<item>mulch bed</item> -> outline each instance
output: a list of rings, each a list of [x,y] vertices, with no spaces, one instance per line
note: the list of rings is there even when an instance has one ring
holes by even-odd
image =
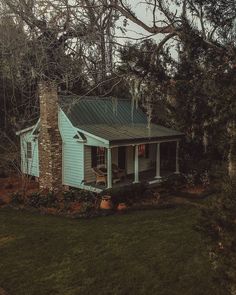
[[[29,195],[33,193],[33,192],[37,192],[39,188],[38,184],[35,180],[28,178],[29,179],[24,178],[24,179],[18,175],[12,175],[12,176],[4,178],[0,178],[0,206],[4,204],[8,204],[9,203],[11,199],[11,195],[16,192],[23,192],[25,186],[26,188],[27,186],[26,195]],[[25,180],[26,181],[28,182],[26,184]]]
[[[77,201],[68,203],[59,198],[55,205],[51,207],[32,207],[27,205],[27,200],[25,203],[16,206],[11,203],[11,198],[12,194],[18,192],[23,193],[25,178],[20,177],[17,175],[13,175],[10,177],[4,178],[0,178],[0,206],[10,206],[16,209],[27,210],[45,215],[56,215],[74,218],[87,217],[92,217],[108,215],[104,210],[99,210],[99,204],[97,204],[91,212],[87,213],[82,212],[82,203]],[[184,187],[174,190],[158,187],[151,196],[144,196],[133,203],[126,209],[119,212],[115,208],[111,210],[111,214],[122,213],[132,210],[159,209],[173,208],[174,207],[183,205],[202,206],[193,201],[196,200],[203,199],[216,192],[215,190],[203,187],[204,186],[199,186],[195,187]],[[24,192],[26,199],[33,193],[38,192],[39,190],[38,182],[32,179],[27,179],[27,188]]]
[[[200,199],[204,199],[209,196],[218,192],[215,188],[206,187],[208,188],[206,188],[202,187],[201,189],[197,188],[185,189],[177,191],[176,190],[173,194],[177,197],[179,197],[187,199],[196,200]]]

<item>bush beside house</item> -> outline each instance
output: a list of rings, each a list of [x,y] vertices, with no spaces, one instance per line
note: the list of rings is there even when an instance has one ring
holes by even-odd
[[[189,192],[188,190],[192,189],[189,185],[186,175],[172,175],[157,186],[150,188],[147,183],[143,182],[110,189],[105,190],[100,194],[86,190],[78,189],[72,189],[59,193],[52,193],[45,191],[39,191],[38,186],[31,184],[29,191],[22,191],[20,184],[18,190],[16,186],[9,190],[10,193],[10,207],[31,210],[45,214],[54,214],[72,217],[91,217],[123,211],[127,209],[131,210],[151,208],[165,208],[173,205],[174,201],[174,197],[194,199],[207,196],[209,190],[208,190],[202,185],[200,190]],[[109,196],[109,202],[111,202],[110,210],[101,210],[100,204],[104,196]],[[194,183],[193,188],[195,188]]]

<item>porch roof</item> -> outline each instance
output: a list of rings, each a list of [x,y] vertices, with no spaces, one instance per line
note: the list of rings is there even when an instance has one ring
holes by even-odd
[[[159,125],[151,124],[150,128],[147,128],[147,124],[141,123],[136,124],[122,125],[107,125],[103,124],[93,125],[84,125],[80,126],[80,129],[99,137],[109,141],[111,145],[131,143],[145,142],[174,139],[180,138],[184,135],[182,133]]]

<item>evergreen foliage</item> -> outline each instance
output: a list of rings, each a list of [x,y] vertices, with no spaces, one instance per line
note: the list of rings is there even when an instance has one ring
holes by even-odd
[[[235,216],[236,208],[236,185],[235,181],[227,179],[222,188],[221,194],[209,204],[207,208],[203,209],[201,217],[199,221],[198,230],[200,230],[206,242],[215,276],[215,284],[218,284],[226,290],[224,294],[236,294],[236,214]]]

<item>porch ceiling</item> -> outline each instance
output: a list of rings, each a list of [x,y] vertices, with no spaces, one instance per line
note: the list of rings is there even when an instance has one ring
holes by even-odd
[[[147,128],[147,124],[141,124],[117,125],[98,124],[88,125],[84,125],[80,126],[80,129],[99,137],[109,141],[111,145],[120,144],[130,143],[147,142],[158,140],[162,140],[177,139],[182,137],[183,133],[174,130],[158,125],[152,124],[150,129]]]

